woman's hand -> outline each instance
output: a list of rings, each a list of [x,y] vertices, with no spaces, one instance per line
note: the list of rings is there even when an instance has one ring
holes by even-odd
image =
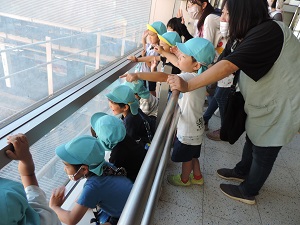
[[[138,80],[139,80],[138,73],[127,73],[122,75],[121,74],[120,78],[126,78],[126,81],[131,82]]]
[[[59,187],[53,190],[52,193],[51,198],[50,196],[49,207],[51,208],[56,206],[61,207],[62,203],[63,204],[65,200],[64,198],[65,188],[64,186],[60,187]]]
[[[167,83],[169,84],[172,91],[175,90],[179,90],[181,92],[186,92],[190,91],[188,89],[188,83],[185,81],[180,77],[176,75],[168,75]]]

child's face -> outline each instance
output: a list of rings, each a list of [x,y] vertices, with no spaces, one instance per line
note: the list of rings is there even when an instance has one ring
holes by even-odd
[[[162,41],[160,41],[160,45],[166,52],[170,52],[170,46],[169,45]]]
[[[63,162],[65,166],[64,165],[64,169],[66,173],[72,181],[73,180],[75,181],[81,178],[83,176],[79,173],[76,172],[78,172],[74,166],[69,164],[70,163],[64,162]],[[73,175],[74,175],[76,176],[73,177]],[[71,178],[72,176],[72,179]]]
[[[112,102],[114,101],[109,100],[109,106],[113,112],[114,115],[118,115],[123,113],[124,111],[124,109],[119,106],[121,105],[117,105],[119,104]]]
[[[198,67],[198,63],[193,61],[192,57],[185,54],[181,52],[180,53],[178,59],[178,68],[181,70],[185,72],[193,72],[199,69]]]
[[[152,44],[158,44],[159,43],[159,39],[156,33],[152,32],[153,31],[148,30],[148,33],[151,45]]]

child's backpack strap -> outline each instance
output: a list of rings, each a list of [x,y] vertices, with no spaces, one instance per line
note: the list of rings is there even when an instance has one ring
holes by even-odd
[[[144,113],[141,113],[140,111],[138,112],[140,116],[143,120],[144,125],[146,130],[149,142],[149,144],[151,144],[153,137],[151,130],[151,129],[150,125],[148,121],[143,114]]]
[[[93,211],[95,218],[92,218],[90,221],[90,223],[96,223],[94,224],[98,225],[108,222],[110,218],[110,215],[108,214],[97,206],[97,207],[94,212],[94,209]]]

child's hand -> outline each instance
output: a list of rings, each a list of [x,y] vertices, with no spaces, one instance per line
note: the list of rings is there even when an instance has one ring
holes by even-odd
[[[146,50],[142,50],[141,55],[143,58],[146,54]]]
[[[157,70],[158,61],[157,61],[155,57],[154,56],[154,60],[151,62],[151,66],[150,69],[151,67],[151,72],[153,72]]]
[[[176,16],[178,18],[183,18],[183,16],[182,9],[179,9]]]
[[[61,207],[61,206],[64,202],[65,200],[64,196],[65,192],[65,187],[63,186],[61,187],[59,187],[53,190],[52,193],[51,198],[50,196],[49,207],[51,208],[56,206]]]
[[[128,56],[127,59],[133,62],[136,62],[136,57],[134,56]]]
[[[23,134],[18,134],[16,135],[12,135],[7,137],[7,142],[13,144],[15,151],[8,150],[7,149],[6,154],[10,159],[23,161],[25,163],[32,163],[32,156],[29,150],[29,146],[28,141],[25,135]]]
[[[124,74],[119,77],[122,78],[126,78],[126,81],[131,82],[138,80],[139,80],[138,73],[126,73],[128,74]]]
[[[157,44],[154,48],[155,52],[160,53],[158,54],[162,54],[164,51],[162,47],[158,45]]]
[[[187,92],[188,90],[188,83],[182,79],[182,78],[176,75],[168,75],[167,83],[170,85],[170,89],[173,91],[174,90],[178,90],[182,92]]]
[[[176,46],[174,46],[170,48],[170,52],[176,56],[178,58],[179,58],[180,52]]]
[[[145,30],[143,33],[142,38],[145,39],[147,38],[148,34],[148,30]]]

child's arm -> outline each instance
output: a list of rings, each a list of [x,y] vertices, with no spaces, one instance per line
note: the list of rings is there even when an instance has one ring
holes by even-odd
[[[153,49],[155,49],[155,51],[167,58],[169,62],[175,66],[177,65],[178,59],[179,58],[175,57],[177,56],[169,52],[167,52],[164,50],[163,49],[161,46],[157,46]]]
[[[120,76],[120,78],[126,78],[126,81],[131,82],[138,80],[144,80],[158,82],[166,82],[169,74],[161,72],[140,72],[136,73],[131,73],[125,74]]]
[[[23,134],[19,134],[10,136],[7,137],[8,143],[12,143],[14,147],[14,151],[10,150],[7,150],[6,153],[9,158],[15,160],[19,160],[19,164],[18,168],[24,188],[28,187],[26,186],[34,185],[38,186],[38,182],[35,175],[35,166],[33,161],[32,156],[29,150],[29,146],[28,141],[25,135]]]
[[[49,207],[54,210],[58,217],[60,221],[64,223],[69,225],[73,224],[77,224],[82,218],[88,209],[89,208],[84,206],[77,204],[79,203],[75,203],[75,205],[71,211],[62,209],[61,206],[63,203],[65,199],[64,198],[65,187],[60,187],[53,190],[51,198],[50,197]]]
[[[158,61],[160,61],[160,56],[152,56],[138,57],[138,58],[134,56],[128,56],[127,59],[132,61],[133,62],[151,62],[155,60]]]
[[[146,50],[146,41],[148,34],[148,30],[145,30],[142,37],[142,43],[144,51]]]

